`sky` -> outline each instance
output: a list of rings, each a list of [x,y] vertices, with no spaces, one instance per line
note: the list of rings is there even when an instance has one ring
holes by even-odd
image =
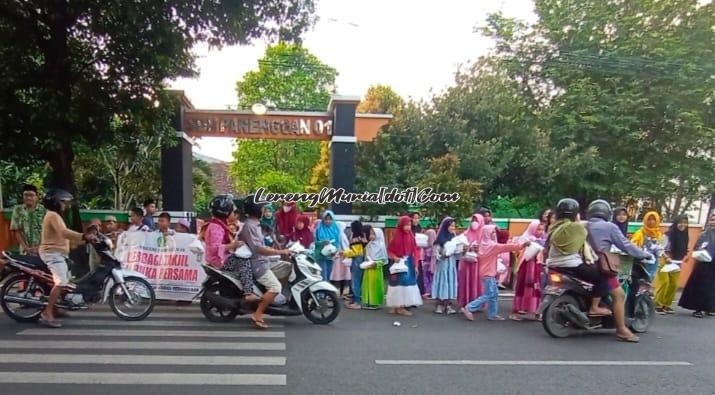
[[[493,41],[474,32],[474,28],[484,24],[489,13],[500,11],[507,16],[531,21],[535,19],[532,0],[445,0],[441,1],[415,0],[317,0],[316,12],[319,20],[313,28],[304,34],[303,45],[325,63],[337,69],[337,94],[362,97],[370,86],[376,84],[388,84],[401,96],[417,100],[429,98],[452,84],[454,74],[460,67],[487,54],[493,46]],[[183,90],[197,109],[224,109],[237,103],[235,84],[245,73],[258,67],[258,60],[263,56],[267,43],[259,41],[249,46],[233,46],[211,51],[202,46],[195,48],[200,75],[195,79],[181,79],[171,83],[171,88]],[[228,161],[234,148],[229,140],[218,138],[203,138],[194,149],[204,155]]]

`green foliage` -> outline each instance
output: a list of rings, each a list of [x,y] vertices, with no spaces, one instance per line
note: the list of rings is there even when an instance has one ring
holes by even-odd
[[[462,179],[458,176],[460,165],[460,160],[458,154],[447,154],[442,157],[431,159],[429,164],[428,173],[418,185],[423,188],[433,188],[435,193],[460,193],[460,200],[454,203],[426,203],[422,205],[421,212],[428,217],[437,218],[445,215],[445,213],[455,218],[461,218],[468,217],[473,213],[475,204],[481,193],[479,184],[473,180],[469,179]]]
[[[261,103],[269,107],[284,110],[304,110],[325,111],[329,102],[337,74],[336,70],[324,64],[306,49],[298,45],[285,43],[268,47],[264,56],[259,62],[258,70],[246,73],[241,81],[236,83],[240,107],[249,108],[256,103]],[[315,141],[263,140],[239,139],[230,171],[237,184],[237,189],[244,192],[252,191],[261,186],[257,181],[264,173],[279,170],[295,179],[299,188],[290,192],[301,192],[310,184],[313,171],[320,159],[320,143]],[[320,182],[326,181],[321,178]]]
[[[193,188],[192,192],[193,194],[194,212],[201,216],[209,215],[209,204],[215,193],[212,183],[212,171],[211,167],[207,162],[194,158],[193,161],[193,175],[192,173]]]
[[[264,188],[268,191],[276,193],[290,193],[301,189],[301,185],[291,176],[283,172],[273,170],[269,170],[258,177],[257,184]]]
[[[52,168],[49,185],[75,191],[73,164],[77,143],[96,150],[115,137],[117,129],[112,126],[118,116],[124,126],[118,130],[130,137],[162,136],[167,145],[175,138],[169,121],[174,114],[175,102],[165,88],[166,81],[195,75],[195,46],[204,42],[214,46],[244,44],[258,38],[294,40],[313,23],[313,0],[258,0],[250,2],[189,0],[153,2],[110,2],[93,0],[80,2],[27,0],[0,3],[0,139],[0,157],[22,165],[39,160],[47,161]]]
[[[44,179],[46,178],[47,170],[46,165],[41,162],[37,162],[22,166],[16,164],[5,160],[0,160],[0,187],[2,192],[0,197],[4,207],[9,207],[21,203],[22,199],[22,189],[25,184],[35,185],[42,194],[44,187]]]
[[[363,113],[384,113],[396,115],[401,111],[405,104],[403,99],[388,85],[378,85],[370,86],[364,98],[357,107],[357,111]]]

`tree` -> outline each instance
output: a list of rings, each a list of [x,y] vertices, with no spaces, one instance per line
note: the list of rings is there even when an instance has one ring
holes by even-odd
[[[364,99],[360,103],[357,108],[357,111],[363,113],[377,113],[397,115],[402,109],[405,104],[401,96],[394,91],[390,86],[377,84],[369,87]]]
[[[249,108],[256,103],[261,103],[269,107],[284,110],[313,111],[325,111],[329,103],[334,87],[337,71],[321,62],[318,58],[300,45],[284,43],[268,47],[264,56],[259,62],[258,70],[246,73],[241,81],[237,82],[237,90],[240,107]],[[320,143],[312,141],[239,139],[237,148],[234,154],[235,160],[231,167],[231,174],[236,179],[238,189],[245,192],[254,191],[258,185],[256,181],[261,175],[274,170],[280,170],[294,177],[301,192],[310,183],[313,169],[320,159]]]
[[[484,32],[497,40],[498,57],[506,61],[511,78],[520,81],[525,95],[542,116],[540,122],[547,135],[552,150],[567,149],[592,156],[592,166],[581,170],[581,182],[560,184],[583,201],[602,196],[615,201],[626,201],[633,197],[649,199],[668,216],[679,214],[686,210],[692,201],[710,196],[713,190],[714,145],[715,137],[712,104],[715,81],[712,77],[714,61],[712,20],[715,4],[693,0],[624,2],[588,0],[580,2],[549,0],[536,1],[536,11],[540,21],[531,27],[493,14]]]
[[[433,218],[439,218],[445,215],[451,216],[458,220],[468,217],[474,212],[474,206],[481,192],[479,184],[473,180],[467,179],[462,179],[458,176],[460,165],[460,160],[458,154],[447,154],[438,158],[434,158],[429,161],[429,171],[419,185],[424,188],[433,188],[434,193],[459,193],[460,198],[457,202],[449,203],[436,202],[423,204],[421,211],[427,216]]]
[[[75,157],[74,143],[81,142],[97,148],[115,132],[111,126],[117,116],[134,126],[133,135],[160,133],[166,143],[173,141],[169,120],[175,106],[165,89],[165,80],[195,75],[193,46],[202,42],[212,46],[246,43],[260,37],[287,40],[297,38],[313,21],[313,0],[257,0],[249,4],[224,1],[167,1],[156,3],[134,2],[108,3],[102,1],[70,2],[65,0],[49,2],[35,0],[20,2],[3,2],[0,6],[0,70],[4,71],[0,84],[0,130],[3,142],[0,155],[18,162],[40,159],[47,160],[51,168],[50,186],[75,191],[72,163]]]

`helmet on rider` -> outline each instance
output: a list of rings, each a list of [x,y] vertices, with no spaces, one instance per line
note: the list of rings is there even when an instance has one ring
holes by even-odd
[[[263,213],[262,211],[264,204],[256,203],[254,195],[248,195],[244,200],[244,213],[248,216],[258,219],[262,217]]]
[[[44,196],[43,200],[43,204],[47,210],[58,212],[62,211],[62,203],[66,204],[70,202],[74,199],[72,194],[62,189],[52,189]]]
[[[587,219],[598,218],[602,219],[606,221],[611,221],[612,211],[610,204],[606,200],[599,199],[590,203],[587,209]]]
[[[555,214],[557,219],[570,219],[573,221],[575,221],[580,209],[579,203],[574,199],[568,198],[564,198],[559,201],[556,206],[555,210]]]
[[[222,194],[214,197],[210,203],[210,209],[213,216],[222,219],[226,218],[233,212],[235,208],[233,198],[233,196],[229,194]]]

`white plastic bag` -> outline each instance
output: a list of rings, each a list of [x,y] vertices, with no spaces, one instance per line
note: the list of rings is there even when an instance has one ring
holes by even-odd
[[[428,244],[428,237],[426,234],[422,233],[416,233],[415,236],[416,242],[418,247],[421,248],[426,248],[430,247]]]
[[[692,255],[695,260],[706,263],[707,262],[712,262],[712,258],[708,252],[705,249],[694,251]]]
[[[680,270],[679,261],[670,261],[672,262],[665,265],[661,268],[661,272],[666,273],[675,272],[679,272]]]
[[[476,252],[472,251],[467,251],[462,258],[463,261],[470,262],[477,262],[478,255]]]
[[[252,252],[249,247],[245,244],[240,247],[234,252],[234,255],[239,258],[248,259],[252,257]]]
[[[405,258],[402,258],[396,262],[391,266],[389,270],[391,275],[392,274],[404,273],[408,272],[408,268],[405,262]]]
[[[444,243],[444,255],[447,257],[454,255],[457,251],[458,246],[454,239],[451,240]]]
[[[528,261],[532,259],[537,256],[539,252],[543,251],[543,247],[539,244],[535,242],[531,242],[528,247],[526,247],[524,254],[524,261]]]
[[[501,274],[507,271],[507,267],[506,266],[501,258],[498,258],[497,261],[497,273],[500,274]]]
[[[352,266],[352,263],[353,259],[351,258],[344,258],[341,263],[345,266],[350,267]]]
[[[323,256],[327,257],[331,257],[335,255],[338,251],[337,247],[331,244],[329,244],[322,248],[321,253]]]
[[[376,264],[374,261],[366,260],[360,264],[360,268],[363,270],[366,270],[372,268],[376,266]]]

